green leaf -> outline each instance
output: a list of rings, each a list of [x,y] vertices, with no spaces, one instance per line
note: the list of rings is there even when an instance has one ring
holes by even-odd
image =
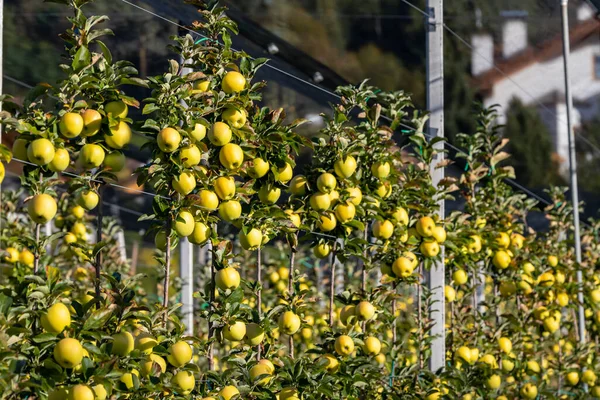
[[[83,330],[92,330],[97,329],[104,325],[112,316],[113,310],[107,308],[103,308],[93,312],[88,319],[84,322]]]
[[[106,45],[101,41],[97,40],[96,42],[100,47],[103,55],[108,64],[112,64],[112,55],[110,51]]]
[[[144,115],[150,114],[158,110],[160,110],[160,107],[153,103],[149,103],[144,106],[142,113]]]
[[[56,341],[58,337],[54,334],[50,333],[42,333],[32,338],[32,340],[36,343],[42,343],[52,341]]]
[[[87,37],[88,41],[88,44],[93,42],[96,38],[103,36],[110,35],[114,35],[113,31],[110,29],[100,29],[98,30],[94,30],[89,33]]]
[[[86,46],[81,46],[75,55],[72,64],[72,68],[77,72],[91,64],[91,54]]]
[[[3,293],[0,293],[0,312],[5,315],[7,315],[8,311],[12,305],[13,301],[12,297],[9,297]]]
[[[132,85],[147,88],[149,87],[147,82],[143,79],[136,77],[130,77],[128,78],[123,78],[120,80],[120,84],[123,85]]]
[[[177,75],[179,70],[179,63],[176,61],[171,59],[170,61],[169,59],[169,67],[170,65],[169,72],[173,75]]]

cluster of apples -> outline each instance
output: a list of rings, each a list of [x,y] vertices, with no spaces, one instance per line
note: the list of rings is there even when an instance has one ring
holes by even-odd
[[[150,377],[159,377],[168,371],[172,374],[171,383],[178,395],[187,396],[196,385],[194,374],[184,367],[192,361],[193,349],[187,342],[181,340],[170,343],[160,343],[162,347],[168,348],[166,354],[153,353],[159,343],[153,335],[139,324],[127,325],[110,336],[104,336],[101,342],[92,341],[90,344],[104,350],[106,356],[88,352],[84,346],[87,340],[74,337],[71,326],[73,310],[66,302],[59,300],[41,313],[40,324],[45,332],[56,335],[57,339],[52,352],[52,356],[55,362],[74,376],[81,374],[83,361],[86,357],[92,363],[105,361],[105,357],[116,357],[124,364],[134,360],[140,369],[131,368],[121,371],[119,378],[111,382],[102,376],[92,376],[88,383],[57,387],[49,393],[49,399],[98,400],[106,400],[110,395],[110,390],[118,390],[126,393],[135,391],[141,380]],[[229,400],[240,392],[233,386],[225,386],[214,395]],[[206,400],[215,399],[207,396]]]
[[[210,236],[211,230],[204,220],[196,216],[217,211],[222,220],[233,223],[238,221],[242,213],[241,203],[236,198],[236,182],[235,177],[239,175],[244,161],[244,152],[233,134],[232,129],[240,129],[247,124],[247,114],[245,109],[230,105],[223,110],[219,120],[208,126],[200,122],[195,122],[187,127],[164,127],[156,137],[157,146],[166,157],[176,157],[183,169],[180,173],[172,178],[170,186],[183,197],[194,193],[198,196],[193,208],[180,210],[173,228],[180,237],[188,237],[193,244],[203,244]],[[246,78],[237,71],[228,71],[221,82],[221,89],[227,94],[237,94],[246,88]],[[202,149],[206,143],[218,151],[219,166],[212,166],[213,171],[209,171],[205,165],[200,165],[203,158]],[[201,93],[210,89],[210,81],[203,80],[194,82],[193,93]],[[156,242],[159,248],[165,248],[165,234],[161,230],[156,237]]]
[[[65,112],[58,123],[59,131],[62,137],[56,139],[56,144],[46,137],[36,138],[30,141],[20,137],[15,140],[12,150],[14,158],[21,161],[28,161],[44,169],[54,172],[62,172],[71,166],[71,158],[69,148],[73,151],[77,145],[84,143],[79,150],[78,163],[83,169],[88,170],[99,168],[104,165],[107,169],[117,172],[123,168],[125,163],[125,157],[121,150],[131,141],[131,130],[128,124],[121,119],[126,119],[128,112],[128,106],[121,101],[114,101],[106,104],[104,108],[105,118],[99,111],[92,109],[86,109],[80,113],[74,112]],[[28,201],[28,212],[32,220],[38,224],[45,224],[55,217],[57,210],[56,200],[48,193],[37,193]],[[78,202],[87,210],[95,208],[98,203],[98,194],[90,189],[80,191]],[[104,146],[113,150],[107,156]],[[109,120],[116,121],[116,125],[108,125]],[[103,124],[107,125],[106,132],[102,133]],[[74,146],[67,146],[68,142],[73,142]]]
[[[330,233],[340,226],[346,229],[352,229],[344,225],[355,219],[356,213],[356,206],[360,205],[363,199],[361,190],[350,178],[354,175],[357,168],[357,162],[354,156],[348,154],[335,161],[333,171],[320,173],[315,182],[309,182],[304,175],[297,175],[290,181],[289,190],[292,195],[297,197],[308,196],[308,204],[311,210],[318,213],[318,218],[315,226],[323,233]],[[320,240],[313,249],[313,254],[318,258],[325,258],[331,253],[331,244],[326,240]]]

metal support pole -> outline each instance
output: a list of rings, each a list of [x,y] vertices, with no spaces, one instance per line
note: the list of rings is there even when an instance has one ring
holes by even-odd
[[[428,128],[429,133],[437,132],[437,137],[444,137],[444,87],[443,58],[443,0],[427,0],[427,10],[429,17],[426,23],[426,41],[427,63],[426,73],[427,107],[430,113]],[[429,361],[429,367],[434,372],[439,370],[445,366],[445,305],[444,288],[445,282],[444,251],[442,247],[440,260],[431,268],[428,282],[432,297],[432,303],[429,312],[432,325],[430,334],[433,338],[431,346],[431,357]],[[433,185],[437,186],[444,177],[444,169],[434,167],[444,160],[443,147],[443,142],[439,142],[436,146],[439,152],[432,162],[430,169]],[[442,220],[445,216],[445,208],[444,199],[439,199],[439,215]]]
[[[100,186],[98,190],[98,194],[99,200],[97,207],[98,212],[97,216],[96,233],[96,243],[100,243],[102,240],[103,214],[103,201],[104,187]],[[100,285],[101,269],[103,261],[103,256],[102,251],[99,251],[96,256],[95,263],[95,293],[97,298],[101,297],[100,296]]]
[[[477,297],[477,303],[473,306],[482,314],[485,310],[484,304],[485,300],[486,276],[484,271],[484,267],[483,262],[478,262],[477,265],[476,279],[477,283],[476,293]]]
[[[4,6],[4,1],[0,0],[0,95],[4,94],[3,93],[3,28]],[[0,206],[2,203],[2,186],[0,182]],[[2,127],[0,124],[0,144],[2,144]],[[1,212],[1,206],[0,209],[0,232],[2,227],[1,223],[2,217]],[[0,111],[2,111],[2,102],[0,102]],[[2,246],[0,242],[0,250]]]
[[[182,296],[181,300],[182,304],[182,310],[183,322],[186,326],[185,335],[193,335],[194,325],[194,320],[193,315],[194,311],[193,306],[194,302],[193,295],[194,288],[193,281],[193,247],[187,237],[182,237],[179,242],[180,267],[180,271],[182,282]]]
[[[573,207],[574,242],[577,266],[578,298],[579,305],[578,310],[579,339],[580,343],[586,343],[585,318],[583,288],[583,279],[580,267],[582,260],[579,215],[579,208],[576,155],[574,132],[572,124],[573,100],[571,90],[570,73],[569,69],[570,47],[570,41],[568,15],[568,0],[561,0],[561,10],[563,41],[563,50],[565,94],[567,109],[568,138],[569,150],[570,187]]]
[[[117,235],[117,242],[119,250],[120,259],[123,263],[127,261],[127,254],[125,237],[123,228],[118,230]],[[120,223],[120,215],[118,205],[114,204],[110,206],[110,211],[112,216],[116,217]]]
[[[188,335],[193,335],[194,327],[194,301],[193,297],[194,287],[193,264],[193,247],[187,238],[182,238],[179,243],[180,265],[180,275],[182,282],[182,307],[183,321],[186,327],[185,333]],[[184,76],[192,72],[192,68],[182,68],[186,61],[181,57],[180,62],[182,63],[181,74]],[[187,107],[186,103],[182,102],[183,107]]]

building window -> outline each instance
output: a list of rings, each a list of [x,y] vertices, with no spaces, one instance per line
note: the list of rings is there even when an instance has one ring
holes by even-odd
[[[600,55],[595,55],[594,58],[594,77],[596,80],[600,80]]]

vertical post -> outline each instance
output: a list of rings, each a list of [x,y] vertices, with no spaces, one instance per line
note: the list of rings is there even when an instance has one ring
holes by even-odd
[[[573,101],[571,88],[569,64],[570,56],[570,41],[568,15],[568,0],[561,0],[561,16],[562,22],[563,44],[564,77],[567,112],[569,155],[570,187],[572,199],[573,211],[574,233],[574,242],[577,266],[578,300],[579,305],[578,310],[579,339],[580,343],[586,343],[585,318],[583,288],[583,279],[580,267],[582,260],[579,215],[579,207],[576,154],[572,112],[573,112]]]
[[[290,261],[288,283],[288,290],[290,298],[294,298],[294,278],[295,280],[294,272],[296,251],[296,244],[298,240],[298,233],[293,234],[295,235],[293,242],[294,243],[290,243]],[[289,348],[289,355],[293,360],[294,356],[294,342],[293,335],[290,335],[288,344]]]
[[[210,320],[210,316],[212,315],[212,309],[215,299],[215,292],[216,288],[215,283],[215,267],[216,261],[214,245],[211,239],[209,239],[209,250],[211,255],[209,265],[210,270],[209,295],[209,303],[208,333],[208,338],[209,342],[207,351],[208,365],[209,370],[212,371],[214,368],[214,343],[213,339],[214,333],[214,326],[213,321]],[[212,231],[216,234],[217,232],[217,224],[213,224]]]
[[[103,213],[103,197],[104,187],[101,185],[98,189],[98,198],[99,196],[98,208],[96,238],[96,243],[100,243],[102,240]],[[98,251],[95,262],[95,291],[96,297],[100,297],[100,274],[102,262],[102,251]]]
[[[120,257],[120,258],[122,262],[126,262],[127,260],[126,244],[124,232],[122,228],[117,232],[117,240],[119,249]]]
[[[363,260],[361,260],[362,267],[361,276],[361,290],[363,295],[366,295],[367,285],[367,278],[366,263],[368,247],[366,245],[365,248],[363,252]],[[365,224],[365,226],[363,234],[363,238],[367,243],[368,241],[368,224]]]
[[[0,0],[0,95],[4,94],[3,93],[3,27],[4,5],[4,1]],[[2,186],[0,182],[0,205],[2,204]],[[2,127],[0,124],[0,144],[2,144]],[[2,227],[1,225],[2,215],[1,216],[2,211],[0,206],[0,231]],[[0,102],[0,111],[2,111],[2,102]],[[0,246],[1,249],[1,243]]]
[[[427,109],[431,112],[427,131],[431,134],[435,133],[437,137],[444,137],[444,93],[443,48],[443,0],[427,0],[427,12],[430,16],[426,22],[426,42],[427,62],[426,75]],[[442,248],[440,260],[431,268],[428,282],[432,297],[432,304],[429,311],[432,322],[431,335],[433,339],[431,346],[431,357],[429,361],[429,366],[432,371],[437,371],[445,366],[445,308],[444,287],[445,269],[443,261],[444,253]],[[439,152],[434,159],[430,168],[433,183],[436,187],[444,177],[444,169],[434,167],[443,160],[443,142],[439,142],[436,146]],[[439,217],[444,219],[445,213],[444,199],[439,199]]]
[[[261,247],[259,246],[257,250],[256,281],[257,286],[258,284],[257,294],[256,292],[257,298],[257,310],[259,321],[263,320],[262,319],[262,256]],[[259,343],[257,347],[257,352],[256,357],[259,362],[261,358],[262,345]]]
[[[209,321],[208,324],[208,331],[209,347],[207,351],[208,353],[208,367],[211,372],[214,368],[214,343],[212,340],[214,333],[213,322]],[[209,296],[210,300],[210,307],[212,307],[214,302],[215,294],[215,282],[214,284],[215,272],[214,263],[211,259],[210,266],[210,282],[209,286],[210,294]]]
[[[345,285],[345,268],[343,264],[338,264],[338,265],[335,271],[335,294],[341,293],[344,289]],[[336,239],[337,246],[337,250],[343,249],[344,244],[342,239]],[[337,262],[337,256],[334,262],[338,263]]]
[[[53,220],[49,221],[44,225],[44,231],[45,237],[48,237],[52,235],[53,229]],[[51,254],[51,247],[52,247],[50,243],[48,243],[45,248],[47,254]]]
[[[194,288],[193,265],[193,247],[187,238],[182,238],[179,243],[180,265],[180,277],[182,281],[182,307],[183,321],[186,327],[185,333],[188,335],[193,335],[194,327],[194,303],[193,294]],[[182,66],[181,71],[182,77],[192,72],[192,68],[184,67],[187,60],[185,60],[182,55],[180,61]],[[187,108],[187,104],[182,101],[182,105]]]
[[[117,241],[119,249],[120,256],[121,262],[126,262],[127,260],[126,242],[125,239],[124,230],[120,228],[117,234]],[[116,217],[120,222],[120,214],[118,206],[115,204],[110,205],[110,211],[111,215]]]
[[[182,282],[182,310],[183,322],[186,326],[185,333],[187,335],[193,335],[194,328],[193,313],[193,290],[193,247],[187,237],[182,237],[179,242],[180,267],[180,271]]]
[[[336,256],[338,241],[337,243],[337,239],[334,243],[332,252],[331,253],[331,258],[329,282],[330,285],[329,290],[329,323],[331,328],[335,327],[334,326],[334,308],[335,286],[335,274]]]
[[[167,309],[169,301],[170,272],[171,260],[171,250],[172,242],[171,238],[172,224],[173,215],[172,217],[172,211],[170,211],[167,217],[166,226],[166,232],[165,230],[166,239],[165,270],[165,274],[163,286],[163,303],[164,313],[163,324],[166,328],[168,320],[168,313]]]
[[[35,234],[36,250],[34,254],[34,263],[33,272],[35,276],[38,273],[40,256],[39,246],[36,246],[39,244],[40,236],[40,229],[41,225],[37,223],[36,222],[35,229]]]
[[[145,230],[140,230],[138,233],[139,236],[134,240],[132,245],[131,262],[131,274],[134,275],[136,274],[139,255],[139,251],[140,241],[143,237],[145,233]]]
[[[477,299],[475,306],[480,313],[482,313],[486,310],[483,304],[485,300],[486,276],[484,272],[484,266],[482,261],[477,263],[476,281],[477,287],[475,292]]]

